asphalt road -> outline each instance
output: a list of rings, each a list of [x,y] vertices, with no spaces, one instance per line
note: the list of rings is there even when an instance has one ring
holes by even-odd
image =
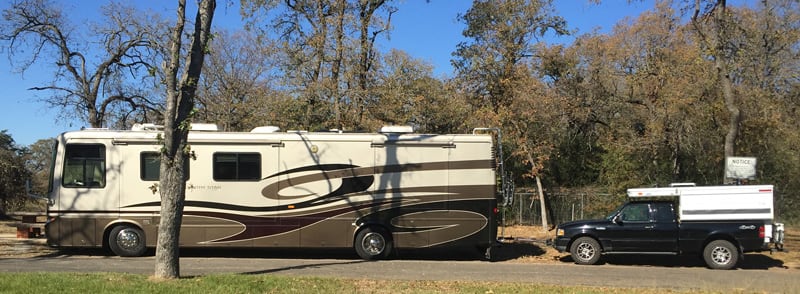
[[[186,277],[219,273],[254,274],[270,274],[292,276],[306,276],[369,279],[486,281],[517,282],[565,285],[578,285],[620,287],[638,287],[685,290],[703,289],[723,292],[734,291],[774,292],[800,292],[800,270],[777,268],[755,268],[724,271],[710,270],[700,266],[675,266],[664,260],[655,262],[663,265],[623,265],[626,261],[595,266],[580,266],[566,262],[546,264],[478,261],[472,260],[432,260],[423,258],[369,262],[346,256],[304,258],[294,257],[286,258],[246,256],[205,256],[196,253],[193,257],[181,257],[181,274]],[[83,254],[55,254],[48,256],[0,259],[0,272],[118,272],[142,274],[152,274],[154,267],[154,257],[124,258],[109,256],[94,256]]]

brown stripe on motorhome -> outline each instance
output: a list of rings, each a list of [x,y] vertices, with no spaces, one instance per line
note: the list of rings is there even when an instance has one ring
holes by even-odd
[[[380,174],[419,171],[425,171],[463,169],[483,169],[492,168],[493,160],[472,160],[468,161],[452,161],[421,163],[415,163],[367,167],[352,167],[340,169],[328,170],[320,170],[316,173],[293,177],[270,184],[263,188],[261,193],[265,197],[270,199],[281,200],[307,197],[307,195],[299,196],[283,196],[279,195],[280,190],[288,187],[301,185],[307,183],[335,179],[342,179],[349,178],[355,180],[366,181],[367,176],[374,176]],[[286,174],[283,172],[266,177],[265,179],[273,177],[277,175],[287,175],[292,173]],[[303,169],[302,172],[307,172],[307,169]],[[363,187],[364,190],[369,187]]]
[[[276,206],[258,207],[241,206],[225,203],[186,200],[185,205],[185,211],[191,211],[191,208],[204,208],[225,210],[237,212],[279,212],[283,215],[290,216],[300,216],[327,211],[345,206],[353,206],[381,199],[390,199],[394,195],[404,194],[400,198],[403,204],[415,204],[453,200],[484,199],[495,199],[495,187],[491,185],[465,185],[463,186],[441,186],[398,188],[348,194],[336,201],[340,201],[348,198],[369,195],[374,198],[333,206],[322,206],[335,201],[326,202],[320,202],[320,198],[304,201],[305,205],[298,203],[288,203]],[[151,206],[157,210],[160,206],[160,202],[151,202],[128,205],[124,208],[143,207]],[[108,211],[108,213],[150,213],[154,211],[139,211],[122,210],[118,211]],[[83,211],[50,211],[54,213],[79,213]],[[415,193],[428,193],[423,195],[406,195]],[[289,209],[287,205],[296,205],[294,209]]]
[[[464,238],[472,235],[482,230],[488,223],[488,219],[477,212],[458,210],[433,210],[404,214],[396,217],[391,220],[391,224],[396,227],[401,228],[414,229],[412,231],[402,232],[395,232],[395,245],[399,247],[409,247],[413,248],[430,247]]]
[[[221,239],[209,240],[209,242],[226,242],[260,238],[273,235],[281,234],[304,227],[308,225],[320,221],[317,219],[325,219],[351,211],[376,205],[374,204],[365,204],[357,206],[322,212],[314,215],[307,215],[302,217],[292,216],[283,216],[279,217],[279,225],[271,226],[258,226],[266,221],[272,221],[268,218],[215,212],[198,211],[194,212],[186,212],[185,215],[202,216],[231,220],[236,221],[244,225],[244,230],[236,234]],[[389,199],[382,202],[393,202],[398,201]],[[283,224],[290,224],[284,226]]]

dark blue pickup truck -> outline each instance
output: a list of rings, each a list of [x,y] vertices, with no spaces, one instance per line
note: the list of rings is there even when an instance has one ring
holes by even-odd
[[[770,250],[773,234],[771,220],[723,220],[680,221],[676,202],[652,200],[627,202],[603,219],[576,221],[561,224],[557,227],[554,247],[560,252],[570,251],[573,261],[579,264],[596,264],[603,254],[666,254],[675,255],[682,254],[702,256],[709,268],[716,269],[730,269],[736,266],[743,253]],[[721,213],[731,214],[737,212],[729,210]]]

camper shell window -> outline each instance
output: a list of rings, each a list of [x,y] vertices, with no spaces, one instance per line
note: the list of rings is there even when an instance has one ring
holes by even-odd
[[[140,178],[144,181],[159,181],[160,177],[160,154],[157,152],[142,152],[140,155]],[[188,180],[190,175],[189,161],[188,159],[184,161],[184,172],[185,170],[184,180]]]
[[[215,153],[213,156],[213,178],[217,181],[257,181],[261,179],[261,155],[258,153]]]
[[[79,187],[100,188],[105,187],[105,172],[106,174],[105,162],[106,158],[105,153],[105,146],[101,144],[67,144],[65,152],[65,161],[62,179],[62,183],[64,187],[71,187],[75,188]]]

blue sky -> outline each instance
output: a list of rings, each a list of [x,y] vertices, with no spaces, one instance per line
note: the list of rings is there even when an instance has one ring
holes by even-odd
[[[464,40],[461,34],[464,26],[457,21],[457,14],[466,12],[472,1],[462,0],[401,0],[398,12],[392,17],[393,29],[389,39],[380,40],[380,49],[385,52],[393,48],[402,50],[433,65],[437,76],[451,75],[450,58],[458,43]],[[3,48],[0,52],[0,116],[0,130],[7,130],[18,145],[26,146],[38,140],[53,137],[65,131],[76,130],[87,125],[79,121],[60,121],[56,120],[59,110],[48,109],[38,99],[46,97],[47,92],[26,90],[32,87],[44,85],[50,82],[52,77],[52,70],[39,66],[34,66],[23,75],[13,71],[6,52]],[[577,30],[577,35],[594,31],[607,32],[618,22],[628,17],[634,18],[642,12],[653,8],[654,1],[635,2],[630,4],[622,0],[607,0],[598,5],[590,4],[588,0],[555,0],[557,13],[566,19],[570,28]],[[99,0],[68,1],[66,6],[67,14],[75,17],[73,22],[80,23],[98,16],[100,6],[108,2]],[[233,29],[241,25],[238,13],[238,7],[226,7],[225,3],[239,1],[218,1],[218,6],[215,16],[215,26]],[[170,1],[151,0],[138,2],[138,6],[151,8],[155,11],[164,11],[166,16],[172,16]],[[572,37],[546,38],[547,43],[571,43]],[[1,1],[0,9],[8,8],[8,1]],[[186,13],[190,15],[194,14],[193,10]]]

